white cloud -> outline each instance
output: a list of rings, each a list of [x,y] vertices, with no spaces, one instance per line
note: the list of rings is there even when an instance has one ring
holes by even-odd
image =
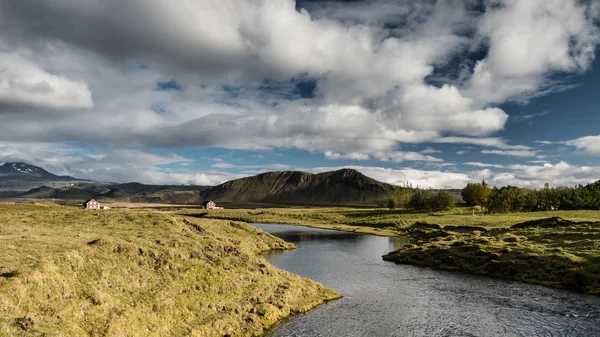
[[[478,162],[465,162],[464,165],[474,166],[479,167],[483,167],[500,168],[504,168],[504,165],[498,164],[490,164]]]
[[[384,162],[389,162],[400,163],[406,161],[415,161],[438,162],[443,162],[442,159],[426,155],[416,152],[394,151],[382,151],[376,152],[371,155],[364,153],[353,152],[347,153],[339,153],[326,151],[324,156],[328,159],[337,160],[357,160],[361,161],[368,160],[376,160]]]
[[[3,2],[0,17],[0,68],[6,68],[0,75],[0,141],[97,144],[118,149],[212,147],[239,149],[293,148],[322,153],[329,159],[376,160],[389,162],[424,161],[432,164],[444,162],[426,150],[420,153],[399,151],[399,143],[464,144],[495,148],[484,153],[526,157],[535,155],[535,149],[492,136],[505,127],[509,115],[498,104],[544,94],[566,84],[549,82],[551,75],[583,72],[590,67],[598,40],[597,5],[571,0],[506,0],[485,2],[486,10],[481,13],[471,9],[471,3],[372,0],[357,3],[311,2],[305,11],[294,0],[264,0],[250,1],[224,0],[188,1],[176,4],[163,0],[133,1],[97,0],[44,1],[32,6],[22,1]],[[157,81],[177,80],[185,90],[155,91]],[[294,85],[301,80],[315,85],[314,93],[302,98]],[[464,54],[480,49],[486,52],[486,59],[474,60]],[[456,62],[467,67],[459,78],[453,75]],[[594,145],[573,145],[588,153],[596,153]],[[431,84],[430,77],[441,78],[443,83]]]
[[[530,150],[482,150],[481,153],[486,154],[491,154],[507,156],[526,157],[530,157],[534,156],[538,153],[537,152]]]
[[[600,155],[600,136],[588,136],[564,142],[564,144],[575,147],[579,150],[586,154],[592,155],[597,156],[595,155]]]
[[[494,185],[514,185],[523,187],[538,188],[542,188],[546,182],[553,186],[574,186],[578,184],[588,184],[597,180],[600,175],[600,166],[574,166],[562,161],[556,164],[547,163],[540,166],[517,165],[512,167],[514,171],[495,175],[493,181]]]
[[[325,154],[325,158],[333,160],[357,160],[361,161],[368,160],[371,158],[368,154],[352,152],[348,153],[340,153],[328,151],[325,151],[324,156]]]
[[[211,165],[212,168],[227,169],[255,169],[278,170],[289,170],[292,166],[285,164],[271,164],[249,165],[241,165],[222,162],[219,162]]]
[[[74,81],[64,76],[55,75],[50,73],[16,53],[7,53],[0,50],[0,104],[17,105],[22,105],[54,109],[74,109],[79,108],[88,109],[94,106],[91,93],[86,82],[80,81]]]
[[[420,152],[424,154],[429,154],[442,153],[442,151],[436,150],[430,147],[427,148]]]
[[[549,113],[549,111],[542,111],[544,112],[536,113],[532,113],[519,116],[516,116],[512,117],[512,120],[516,122],[518,122],[527,121],[538,117],[542,117],[548,115]]]
[[[437,143],[463,144],[474,145],[489,147],[493,147],[505,150],[529,150],[532,148],[527,146],[521,145],[512,145],[506,144],[505,140],[501,138],[493,137],[478,138],[462,137],[443,137],[432,140],[432,142]]]
[[[508,99],[515,100],[527,99],[527,96],[535,95],[538,90],[548,90],[547,85],[552,83],[545,80],[551,71],[576,72],[588,69],[595,57],[594,51],[599,39],[598,28],[586,13],[590,11],[589,5],[573,0],[504,0],[490,3],[486,14],[480,18],[478,30],[481,35],[488,39],[489,49],[486,59],[478,61],[466,92],[469,97],[490,103],[501,103]]]

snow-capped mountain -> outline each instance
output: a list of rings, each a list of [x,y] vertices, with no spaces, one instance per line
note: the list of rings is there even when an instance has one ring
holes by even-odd
[[[26,190],[43,185],[59,187],[66,186],[73,183],[80,182],[81,180],[68,176],[58,176],[47,171],[40,167],[20,162],[7,162],[0,166],[0,190]]]
[[[39,167],[21,162],[9,162],[3,164],[0,168],[0,180],[12,179],[19,178],[42,179],[47,180],[75,180],[77,179],[72,177],[66,176],[61,176],[55,175]]]

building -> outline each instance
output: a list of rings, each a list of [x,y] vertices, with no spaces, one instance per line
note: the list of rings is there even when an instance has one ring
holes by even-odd
[[[203,201],[201,208],[204,209],[212,209],[216,208],[216,204],[212,201],[205,201],[204,203]]]
[[[87,201],[83,204],[83,208],[86,209],[100,210],[100,203],[93,199],[92,199]]]

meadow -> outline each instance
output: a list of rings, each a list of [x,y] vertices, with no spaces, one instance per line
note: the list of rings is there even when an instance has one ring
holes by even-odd
[[[275,249],[294,249],[293,245],[241,222],[201,219],[152,210],[114,209],[103,211],[89,211],[69,206],[29,203],[12,204],[0,203],[0,336],[258,336],[280,319],[294,313],[303,312],[327,300],[338,298],[339,294],[312,281],[272,267],[260,253]]]

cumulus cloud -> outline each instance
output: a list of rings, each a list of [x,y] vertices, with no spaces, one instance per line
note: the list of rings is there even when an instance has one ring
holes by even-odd
[[[493,179],[493,183],[497,185],[514,185],[523,187],[542,188],[546,182],[552,186],[574,186],[580,184],[588,184],[597,180],[600,175],[600,166],[577,166],[571,165],[563,161],[556,164],[546,163],[540,166],[529,166],[525,165],[513,166],[514,171],[496,174]]]
[[[73,142],[144,152],[143,148],[217,147],[235,149],[293,148],[323,153],[327,159],[374,160],[391,163],[409,161],[444,162],[426,152],[397,151],[406,143],[462,144],[494,148],[484,153],[525,157],[535,155],[535,149],[493,136],[505,128],[509,115],[498,106],[508,101],[520,101],[566,87],[552,78],[555,73],[576,73],[589,70],[599,40],[596,3],[571,0],[504,0],[483,2],[485,10],[475,9],[472,2],[367,0],[363,1],[225,0],[183,1],[149,0],[145,2],[108,0],[48,0],[32,6],[30,1],[0,1],[0,88],[0,141],[55,143]],[[163,83],[175,83],[178,90],[155,90]],[[309,89],[299,90],[299,84],[305,84]],[[590,153],[591,146],[578,148]]]
[[[56,75],[50,73],[16,53],[7,53],[0,50],[0,106],[5,105],[22,105],[54,109],[74,109],[79,108],[88,109],[94,106],[91,93],[86,83],[82,81],[74,81],[64,76]]]
[[[552,83],[547,80],[547,75],[554,71],[575,72],[588,70],[595,56],[594,52],[600,37],[598,28],[587,13],[591,13],[590,5],[573,0],[503,0],[489,3],[487,13],[480,18],[477,31],[486,39],[489,48],[487,57],[476,64],[466,94],[476,100],[492,103],[500,103],[506,100],[523,100],[535,95],[540,89],[547,90]]]
[[[600,136],[588,136],[564,142],[564,144],[575,147],[579,150],[586,154],[593,155],[595,156],[600,155]]]

